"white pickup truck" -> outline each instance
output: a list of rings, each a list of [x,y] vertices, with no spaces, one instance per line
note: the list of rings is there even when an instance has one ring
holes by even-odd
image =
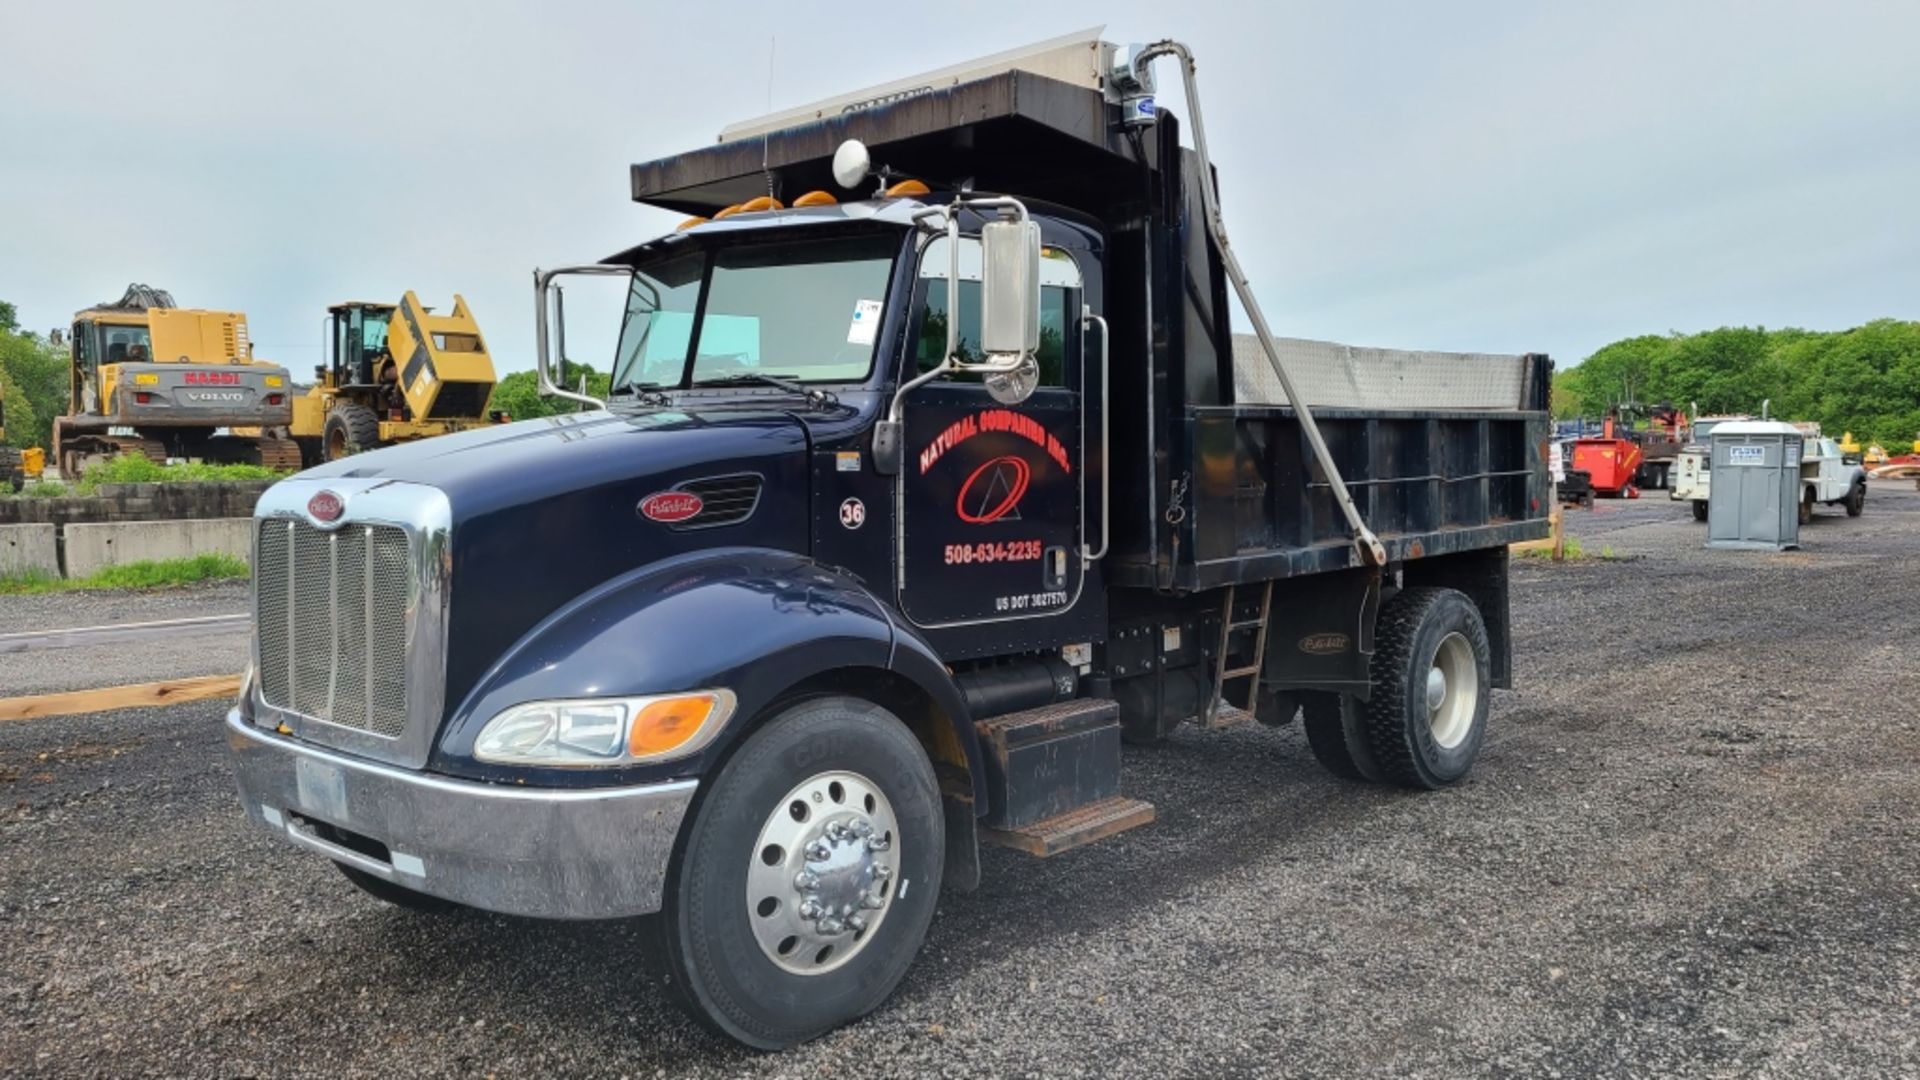
[[[1849,462],[1836,441],[1819,434],[1818,428],[1771,420],[1753,420],[1742,418],[1703,418],[1695,423],[1695,440],[1684,449],[1677,460],[1675,478],[1669,498],[1692,501],[1695,520],[1706,521],[1710,489],[1710,437],[1715,430],[1730,434],[1789,432],[1802,434],[1800,522],[1804,524],[1811,520],[1815,504],[1842,505],[1849,517],[1862,514],[1866,492],[1866,472],[1858,462]]]

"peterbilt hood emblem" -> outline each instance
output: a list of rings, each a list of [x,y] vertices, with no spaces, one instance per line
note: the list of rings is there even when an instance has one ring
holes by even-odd
[[[637,508],[640,514],[652,520],[671,524],[685,521],[694,517],[700,513],[704,505],[699,495],[685,491],[661,491],[648,496],[641,501]]]
[[[306,508],[309,515],[317,522],[324,524],[330,524],[338,521],[344,510],[344,503],[340,496],[329,490],[323,490],[310,497]]]

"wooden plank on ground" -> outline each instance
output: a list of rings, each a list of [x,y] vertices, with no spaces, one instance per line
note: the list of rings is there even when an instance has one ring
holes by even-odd
[[[237,697],[240,683],[239,675],[215,675],[129,685],[7,698],[0,698],[0,722],[79,714],[121,709],[160,706],[212,699]]]

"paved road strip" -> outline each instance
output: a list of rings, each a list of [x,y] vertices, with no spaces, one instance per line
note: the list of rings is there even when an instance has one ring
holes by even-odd
[[[245,630],[250,620],[250,614],[239,613],[144,622],[0,634],[0,655],[40,650],[78,647],[152,638],[201,636],[216,633]]]

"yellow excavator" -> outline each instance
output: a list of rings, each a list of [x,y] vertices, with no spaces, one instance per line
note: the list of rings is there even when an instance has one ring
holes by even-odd
[[[0,384],[0,491],[10,490],[16,492],[23,489],[26,478],[26,472],[23,451],[5,444],[5,417],[4,384]]]
[[[288,372],[282,366],[254,359],[244,312],[178,308],[168,292],[135,283],[121,298],[77,312],[72,327],[69,410],[54,423],[54,456],[64,478],[77,479],[88,465],[125,453],[140,454],[158,463],[172,456],[218,463],[250,463],[284,471],[300,467],[300,448],[283,433],[293,414]]]
[[[481,333],[463,298],[456,293],[452,313],[438,316],[408,290],[398,305],[347,301],[328,308],[329,363],[316,369],[316,385],[294,401],[291,431],[308,466],[345,457],[353,453],[472,428],[503,419],[486,411],[495,382],[494,368]]]

